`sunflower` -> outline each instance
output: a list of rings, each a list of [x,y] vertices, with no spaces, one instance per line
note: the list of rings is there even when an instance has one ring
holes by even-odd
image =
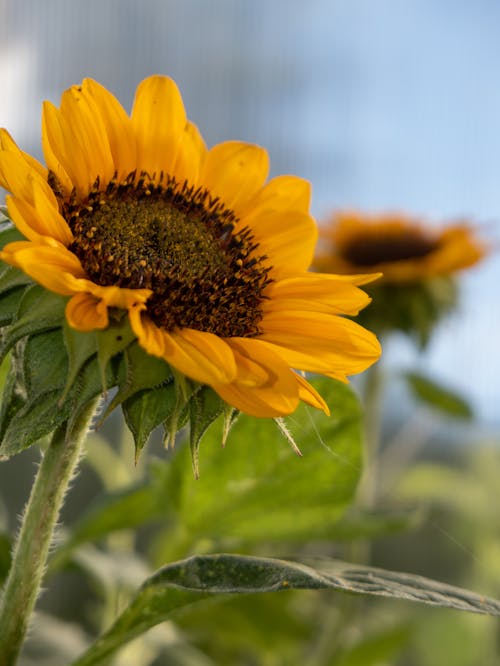
[[[326,247],[317,257],[316,264],[319,270],[350,274],[361,272],[382,272],[381,281],[394,284],[407,284],[438,276],[446,276],[473,265],[484,256],[485,250],[475,237],[472,228],[466,224],[460,223],[437,229],[425,225],[404,215],[394,214],[370,216],[354,212],[337,212],[321,233]]]
[[[221,143],[208,150],[196,126],[188,120],[177,85],[169,77],[151,76],[138,86],[130,116],[110,92],[90,78],[64,92],[59,109],[47,101],[43,110],[42,143],[46,167],[19,149],[5,129],[0,134],[0,184],[12,194],[7,199],[9,216],[26,240],[9,243],[0,254],[2,260],[20,269],[45,288],[68,298],[65,313],[68,324],[81,332],[107,328],[114,313],[125,310],[138,343],[149,354],[164,359],[174,370],[195,382],[212,387],[225,402],[243,412],[260,417],[276,417],[292,413],[301,401],[328,412],[325,402],[297,370],[319,373],[347,382],[346,376],[362,371],[378,359],[381,347],[373,334],[342,315],[354,315],[371,300],[359,287],[373,276],[334,276],[308,272],[317,239],[317,227],[309,212],[310,185],[302,179],[287,175],[268,180],[268,154],[261,147],[236,141]]]
[[[381,278],[367,289],[374,300],[361,315],[360,322],[381,335],[397,330],[415,337],[421,346],[425,346],[441,317],[456,308],[458,301],[456,273],[478,262],[485,255],[485,249],[475,236],[472,228],[466,224],[459,223],[438,229],[404,215],[393,214],[370,216],[355,212],[337,212],[322,230],[323,246],[315,261],[316,270],[350,275],[360,272],[377,272],[382,274]]]

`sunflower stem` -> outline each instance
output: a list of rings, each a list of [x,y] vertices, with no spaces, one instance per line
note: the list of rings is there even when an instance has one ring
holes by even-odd
[[[39,593],[49,551],[60,511],[71,480],[76,470],[85,436],[97,405],[95,401],[76,418],[70,433],[66,431],[66,422],[54,432],[49,445],[42,458],[24,514],[13,554],[12,565],[0,601],[0,666],[13,666],[16,662],[23,643],[33,609]]]
[[[366,382],[364,388],[364,423],[365,457],[364,470],[359,491],[359,500],[362,507],[369,510],[375,508],[378,488],[378,465],[380,452],[382,417],[382,411],[384,380],[381,361],[379,361],[366,372]]]

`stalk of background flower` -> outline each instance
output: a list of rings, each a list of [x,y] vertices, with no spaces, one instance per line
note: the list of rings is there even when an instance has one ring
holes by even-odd
[[[0,602],[0,662],[2,666],[11,666],[15,664],[27,631],[31,614],[38,596],[54,531],[68,487],[76,469],[87,430],[96,406],[94,402],[82,412],[69,434],[65,424],[55,431],[41,461],[25,512],[15,548],[11,567]]]
[[[319,270],[345,274],[372,272],[381,274],[380,279],[367,288],[373,300],[360,316],[361,321],[383,337],[400,330],[416,339],[422,347],[427,343],[437,322],[457,305],[456,273],[477,263],[485,254],[485,248],[477,238],[472,227],[462,222],[438,229],[402,214],[392,214],[372,216],[351,211],[335,213],[320,231],[322,241],[314,265]],[[365,468],[359,491],[359,499],[362,506],[371,510],[376,504],[378,476],[377,470],[380,444],[383,398],[383,381],[382,368],[380,362],[368,370],[364,378],[365,454]]]

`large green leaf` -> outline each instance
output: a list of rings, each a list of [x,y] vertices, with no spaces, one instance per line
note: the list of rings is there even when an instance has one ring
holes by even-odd
[[[189,442],[177,443],[173,456],[155,462],[147,484],[122,490],[117,494],[98,498],[74,527],[65,548],[66,552],[78,544],[102,538],[107,532],[135,527],[141,520],[162,518],[168,526],[164,542],[158,538],[156,550],[159,561],[174,559],[190,553],[203,539],[205,548],[237,549],[266,541],[298,542],[302,539],[319,537],[336,538],[336,523],[353,496],[361,468],[361,435],[360,412],[357,400],[349,388],[331,381],[314,383],[326,395],[329,389],[334,414],[330,418],[303,405],[288,422],[304,455],[297,457],[272,421],[241,416],[232,428],[226,448],[222,447],[222,424],[211,426],[202,439],[200,460],[201,476],[197,481],[192,475]],[[124,402],[124,411],[129,425],[142,445],[152,429],[162,422],[175,400],[169,386],[141,392]],[[364,535],[383,532],[390,525],[390,529],[402,528],[400,515],[397,519],[376,519],[377,526],[361,530]],[[352,537],[358,523],[338,526],[340,538]],[[203,404],[204,423],[213,419],[214,410]]]
[[[226,447],[222,448],[221,427],[210,427],[202,439],[200,455],[200,478],[194,481],[187,462],[188,451],[182,449],[172,463],[172,477],[179,478],[178,520],[184,532],[215,541],[224,548],[234,542],[261,542],[267,540],[296,540],[318,536],[331,536],[331,529],[353,496],[361,469],[361,433],[360,410],[357,400],[349,388],[337,382],[318,380],[315,385],[331,404],[333,414],[329,418],[319,411],[303,405],[287,421],[303,454],[300,458],[291,449],[272,420],[241,416],[232,429]],[[170,559],[173,553],[168,551],[162,555]]]
[[[411,574],[388,571],[371,567],[354,565],[334,560],[320,562],[314,566],[275,559],[221,554],[219,555],[197,556],[165,566],[145,582],[129,605],[119,616],[115,622],[85,654],[74,662],[73,666],[94,666],[100,663],[125,643],[152,627],[170,617],[172,613],[216,594],[247,594],[300,589],[318,590],[329,589],[358,594],[389,597],[472,612],[500,616],[500,602],[474,593]]]

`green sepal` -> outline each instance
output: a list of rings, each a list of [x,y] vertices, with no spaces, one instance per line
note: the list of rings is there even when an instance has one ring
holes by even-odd
[[[23,360],[23,377],[27,400],[34,401],[42,394],[55,390],[60,390],[64,384],[67,373],[67,356],[64,346],[61,328],[27,337],[22,356]]]
[[[193,471],[195,478],[199,478],[199,447],[202,438],[208,428],[225,410],[225,403],[215,391],[207,386],[202,386],[198,391],[193,394],[189,402],[190,438],[190,445]]]
[[[137,342],[129,345],[124,351],[125,371],[122,383],[118,386],[118,391],[114,398],[109,405],[102,417],[102,421],[118,406],[134,394],[142,390],[157,387],[173,379],[172,372],[169,366],[164,360],[147,353]]]
[[[60,407],[58,401],[67,373],[67,356],[63,342],[61,329],[55,329],[27,337],[16,345],[11,370],[15,383],[14,388],[8,387],[6,393],[9,407],[2,422],[3,435],[0,444],[0,454],[6,457],[14,455],[47,435],[62,424],[70,415],[71,405]]]
[[[106,368],[110,360],[116,355],[125,350],[128,346],[136,337],[131,328],[128,316],[123,311],[112,311],[110,314],[110,319],[108,327],[102,330],[97,330],[96,335],[98,355],[98,361],[103,384],[105,383],[105,379]]]
[[[70,417],[68,420],[68,432],[72,432],[71,431],[75,422],[83,410],[91,401],[117,384],[123,369],[123,365],[120,358],[113,358],[106,366],[104,377],[102,375],[96,356],[84,365],[82,372],[78,375],[77,380],[72,387],[65,403],[70,405]]]
[[[11,369],[4,391],[4,397],[0,414],[0,456],[6,458],[16,454],[40,440],[67,421],[67,427],[70,432],[74,422],[88,403],[106,390],[117,384],[121,365],[118,360],[107,364],[103,386],[97,356],[84,364],[62,401],[63,392],[68,372],[68,357],[63,340],[63,330],[59,328],[54,330],[46,331],[19,341],[14,348],[11,359]]]
[[[226,403],[224,406],[223,417],[222,446],[225,447],[230,431],[234,425],[237,421],[241,413],[240,411],[230,405]]]
[[[199,384],[189,380],[183,375],[172,368],[172,372],[174,379],[174,387],[176,400],[174,409],[164,421],[163,425],[164,431],[164,447],[169,448],[174,446],[176,434],[186,424],[189,417],[189,402],[193,394],[200,388]]]
[[[176,408],[177,398],[174,382],[170,380],[169,384],[152,389],[148,389],[135,393],[122,403],[125,420],[134,438],[135,446],[135,458],[137,462],[141,452],[153,431],[167,420]]]
[[[5,355],[21,338],[59,327],[64,322],[64,312],[67,299],[52,292],[46,290],[38,285],[33,285],[24,291],[15,320],[5,332],[0,349],[0,361]]]
[[[97,353],[97,341],[95,331],[87,332],[82,332],[72,329],[65,319],[63,327],[63,337],[68,359],[68,368],[65,387],[60,400],[61,403],[65,400],[83,367],[88,360]]]

